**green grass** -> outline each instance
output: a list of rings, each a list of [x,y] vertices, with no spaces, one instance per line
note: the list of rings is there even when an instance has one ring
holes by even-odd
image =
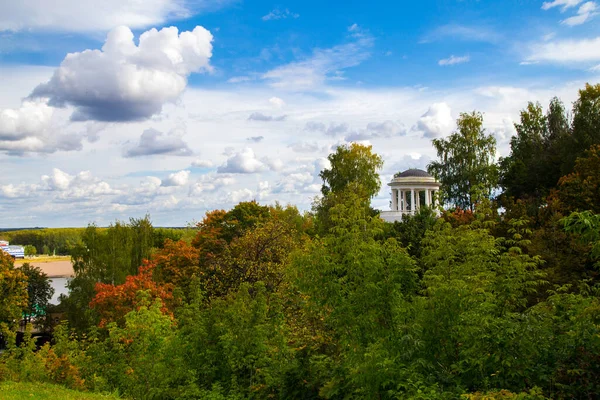
[[[0,398],[3,400],[19,400],[23,399],[50,400],[113,400],[119,398],[112,395],[95,394],[75,391],[67,389],[61,386],[46,383],[8,382],[0,382]]]

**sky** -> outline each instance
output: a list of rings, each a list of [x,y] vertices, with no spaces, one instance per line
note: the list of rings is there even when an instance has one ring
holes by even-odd
[[[600,1],[562,0],[313,1],[173,0],[0,0],[0,228],[101,225],[149,214],[155,226],[184,226],[200,221],[208,210],[230,208],[241,201],[256,200],[263,204],[292,204],[307,211],[321,188],[320,170],[328,167],[327,157],[340,145],[355,142],[369,144],[383,158],[382,189],[372,202],[377,209],[388,210],[390,195],[387,185],[394,173],[410,168],[424,168],[437,157],[430,140],[445,137],[454,132],[460,112],[482,111],[486,132],[497,137],[497,157],[508,156],[515,123],[529,100],[546,106],[555,95],[570,109],[584,83],[600,83]]]

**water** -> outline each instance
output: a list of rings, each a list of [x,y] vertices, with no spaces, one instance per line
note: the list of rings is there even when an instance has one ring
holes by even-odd
[[[50,299],[50,304],[58,305],[58,297],[62,294],[68,295],[68,289],[65,287],[69,280],[69,278],[60,277],[58,278],[49,278],[52,287],[54,288],[55,292],[51,300]]]

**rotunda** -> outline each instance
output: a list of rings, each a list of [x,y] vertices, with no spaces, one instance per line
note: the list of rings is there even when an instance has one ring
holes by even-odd
[[[420,169],[409,169],[395,175],[391,182],[387,185],[391,187],[391,211],[385,211],[381,212],[381,218],[388,222],[400,221],[404,215],[411,215],[416,213],[421,206],[425,205],[434,208],[436,199],[435,194],[438,192],[441,185],[435,178],[425,171]]]

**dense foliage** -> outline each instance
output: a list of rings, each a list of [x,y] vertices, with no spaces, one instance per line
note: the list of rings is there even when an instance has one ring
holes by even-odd
[[[547,112],[534,103],[523,110],[509,156],[493,164],[494,142],[481,128],[482,118],[479,113],[461,114],[457,134],[437,142],[440,158],[432,166],[445,183],[444,196],[455,207],[438,215],[427,207],[395,224],[384,223],[370,207],[370,200],[380,184],[377,175],[382,160],[365,145],[342,146],[330,157],[331,167],[323,171],[323,197],[316,201],[312,212],[301,214],[295,207],[242,202],[230,210],[211,210],[195,228],[193,240],[169,239],[157,246],[149,218],[116,223],[106,229],[88,226],[72,254],[76,273],[69,297],[63,301],[70,321],[54,329],[54,343],[37,350],[31,338],[19,347],[11,345],[0,359],[0,379],[60,384],[79,391],[116,392],[128,398],[151,399],[457,399],[491,399],[600,398],[600,214],[598,130],[600,87],[585,86],[569,120],[559,99],[553,99]],[[9,332],[27,305],[27,277],[13,267],[10,258],[0,258],[0,324]],[[499,169],[501,192],[496,200],[491,198]],[[448,171],[445,165],[464,156],[463,163]]]

